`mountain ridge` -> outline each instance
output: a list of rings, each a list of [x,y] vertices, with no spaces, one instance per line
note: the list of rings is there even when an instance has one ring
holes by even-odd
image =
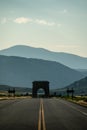
[[[40,47],[34,47],[26,45],[16,45],[3,49],[1,49],[0,52],[6,51],[6,50],[14,48],[19,48],[20,50],[23,46],[23,50],[25,48],[29,48],[34,49],[46,51],[46,52],[57,53],[63,54],[76,56],[82,58],[86,59],[87,57],[81,56],[76,54],[65,52],[60,52],[54,51]]]
[[[33,47],[21,45],[16,45],[18,46],[14,46],[10,48],[6,49],[0,51],[0,55],[15,56],[29,58],[43,59],[44,60],[55,61],[60,62],[60,63],[65,65],[71,68],[80,69],[87,69],[87,59],[86,57],[82,57],[74,54],[71,54],[63,52],[56,52],[50,51],[46,49]]]

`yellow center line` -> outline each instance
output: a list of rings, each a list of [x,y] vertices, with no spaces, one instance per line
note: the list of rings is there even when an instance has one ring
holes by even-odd
[[[44,109],[43,104],[43,100],[41,98],[40,103],[39,115],[38,126],[38,130],[46,130],[45,120],[44,115]]]

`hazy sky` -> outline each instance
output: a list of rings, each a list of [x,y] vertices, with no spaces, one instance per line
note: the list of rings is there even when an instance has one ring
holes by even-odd
[[[41,47],[46,48],[50,50],[61,52],[65,52],[72,53],[83,56],[87,57],[87,0],[0,0],[0,49],[6,48],[10,46],[22,44],[37,47]]]

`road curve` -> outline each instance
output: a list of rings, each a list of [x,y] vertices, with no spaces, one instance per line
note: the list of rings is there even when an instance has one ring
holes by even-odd
[[[24,99],[6,100],[0,101],[0,130],[86,130],[87,128],[87,108],[82,107],[78,105],[74,104],[64,100],[58,99],[30,99],[26,98],[28,99]]]

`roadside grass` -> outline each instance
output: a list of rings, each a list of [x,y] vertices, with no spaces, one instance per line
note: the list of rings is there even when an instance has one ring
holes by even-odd
[[[14,99],[18,99],[29,98],[33,98],[29,95],[25,95],[27,94],[23,95],[19,94],[15,94],[15,97],[14,95],[10,95],[6,92],[0,92],[0,100],[5,100]]]
[[[70,97],[65,96],[67,97],[61,97],[64,99],[72,102],[78,104],[82,106],[87,107],[87,96],[74,96],[73,99],[70,95]]]

